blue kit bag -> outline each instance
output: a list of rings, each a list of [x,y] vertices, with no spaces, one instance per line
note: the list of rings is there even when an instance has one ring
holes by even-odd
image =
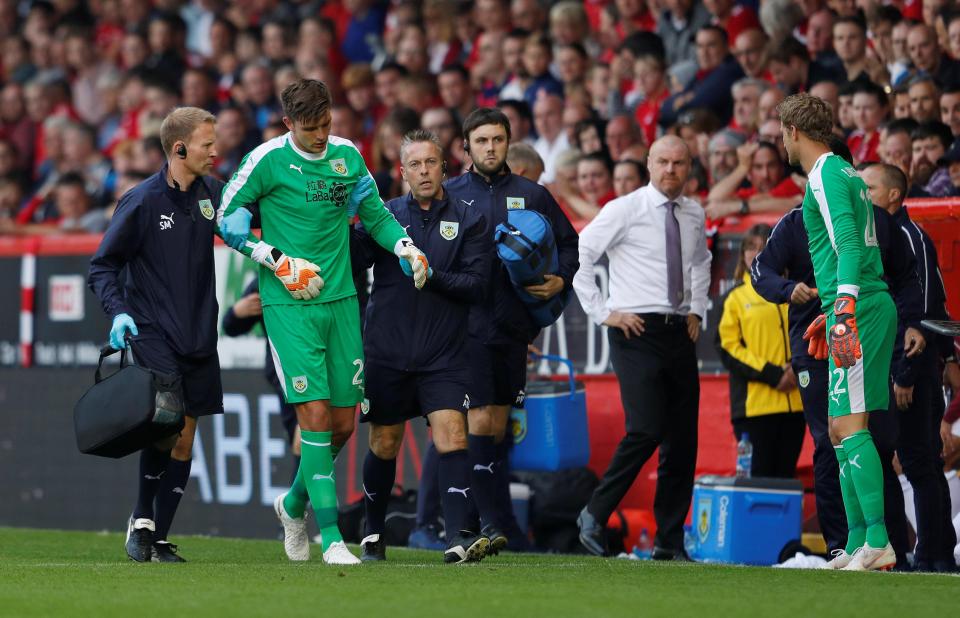
[[[551,325],[558,319],[570,298],[570,290],[566,290],[547,300],[537,299],[525,291],[524,287],[544,283],[544,274],[556,274],[559,269],[558,253],[551,225],[544,215],[532,210],[518,209],[508,211],[507,221],[498,225],[495,231],[494,240],[499,258],[505,266],[516,291],[536,325],[542,328]]]

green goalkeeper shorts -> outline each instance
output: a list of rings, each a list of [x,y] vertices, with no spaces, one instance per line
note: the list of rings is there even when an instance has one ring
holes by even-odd
[[[263,307],[263,315],[274,364],[287,402],[292,404],[318,400],[329,400],[331,406],[346,407],[355,405],[363,400],[364,384],[364,361],[358,301],[355,295],[347,298],[319,304],[289,305],[270,305]]]
[[[828,415],[834,417],[866,412],[883,411],[888,409],[889,397],[890,369],[897,324],[896,308],[889,294],[883,291],[856,301],[856,320],[862,355],[855,365],[846,369],[836,367],[831,356],[828,360],[830,375],[828,397]],[[830,311],[827,316],[827,333],[835,322],[834,315]]]

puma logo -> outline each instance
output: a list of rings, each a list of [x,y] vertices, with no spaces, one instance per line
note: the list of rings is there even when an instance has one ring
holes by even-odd
[[[846,464],[842,464],[839,470],[839,474],[841,478],[845,478],[845,472]]]
[[[468,206],[472,206],[475,200],[469,200],[469,201],[461,199],[461,202]]]
[[[297,166],[291,163],[290,165],[289,163],[289,168],[297,171],[302,175],[303,175],[302,168],[302,164],[301,166]]]
[[[376,493],[376,492],[371,493],[366,489],[365,485],[362,484],[362,489],[367,498],[371,501],[375,501],[374,500]]]
[[[168,230],[172,228],[174,224],[174,212],[172,212],[168,215],[161,214],[160,219],[159,226],[161,230]]]
[[[473,471],[483,471],[485,470],[491,474],[494,473],[492,469],[496,462],[492,462],[486,466],[478,464],[473,465]]]
[[[322,475],[318,473],[312,476],[312,480],[328,480],[335,483],[334,477],[334,473],[332,472],[327,475]]]
[[[859,458],[860,458],[860,454],[858,454],[854,457],[849,459],[849,461],[850,465],[857,468],[858,469],[862,469],[862,468],[858,462]]]
[[[462,494],[464,498],[468,498],[467,493],[470,487],[462,489],[455,487],[450,487],[447,489],[447,493],[457,493]]]
[[[144,479],[147,480],[160,480],[164,473],[163,471],[162,471],[155,476],[154,476],[147,474],[144,475]]]
[[[183,488],[179,487],[175,487],[172,491],[174,493],[182,495],[184,494],[184,492]]]

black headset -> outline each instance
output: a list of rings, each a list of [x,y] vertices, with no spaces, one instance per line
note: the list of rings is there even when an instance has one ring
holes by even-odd
[[[184,159],[187,157],[187,150],[185,145],[181,143],[176,147],[175,152],[179,158]]]
[[[447,171],[447,162],[444,160],[441,165],[442,170],[442,174],[444,174],[445,175]]]
[[[469,141],[464,141],[463,146],[464,151],[468,154],[470,149],[469,145]]]

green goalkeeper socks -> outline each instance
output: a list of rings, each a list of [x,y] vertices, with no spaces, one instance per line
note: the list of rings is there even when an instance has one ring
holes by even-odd
[[[864,544],[866,535],[866,528],[863,515],[856,491],[846,452],[842,444],[834,447],[839,466],[839,476],[842,498],[844,504],[848,527],[848,537],[845,550],[849,555]]]
[[[332,543],[343,541],[337,525],[337,505],[336,484],[331,453],[331,432],[316,432],[302,431],[301,466],[298,476],[306,487],[322,538],[323,550],[326,551]]]
[[[884,548],[889,541],[884,521],[884,481],[880,458],[869,430],[864,429],[853,434],[842,441],[848,464],[848,471],[852,476],[854,484],[866,527],[866,543],[872,548]]]
[[[288,515],[295,518],[303,517],[307,503],[309,499],[307,489],[299,470],[290,488],[284,499],[284,508]],[[330,449],[332,458],[334,462],[342,447],[331,444]]]

